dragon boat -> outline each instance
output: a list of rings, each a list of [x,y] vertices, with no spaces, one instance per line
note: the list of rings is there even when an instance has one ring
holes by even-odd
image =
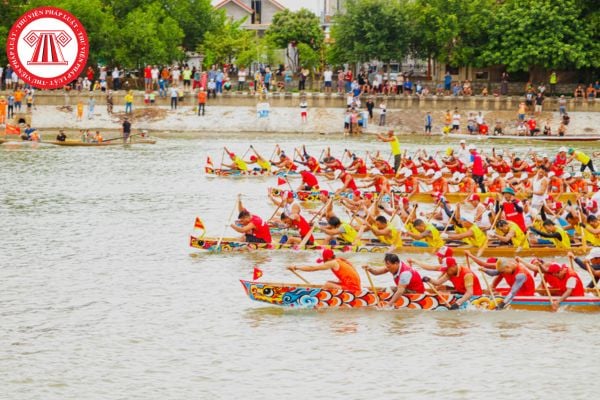
[[[335,289],[325,289],[317,285],[286,283],[265,283],[240,280],[248,297],[252,300],[278,306],[299,309],[373,308],[377,308],[381,302],[391,298],[392,293],[384,289],[377,289],[376,295],[372,290],[365,288],[358,292]],[[390,308],[397,309],[428,310],[448,310],[448,306],[453,304],[462,296],[455,293],[447,292],[435,293],[427,292],[422,294],[407,293],[400,297]],[[576,296],[568,298],[561,303],[561,309],[568,311],[593,313],[600,312],[600,298],[593,296]],[[515,296],[510,304],[510,309],[517,310],[544,311],[552,311],[550,298],[546,296]],[[462,308],[470,308],[486,310],[492,310],[505,297],[497,296],[482,295],[471,299],[463,304]]]
[[[244,171],[240,170],[230,169],[213,168],[207,165],[205,168],[205,172],[208,177],[271,177],[275,176],[284,177],[284,176],[291,177],[297,177],[301,175],[294,171],[276,171],[254,170],[255,169]]]
[[[242,242],[235,238],[224,238],[220,241],[216,238],[191,236],[189,244],[193,248],[210,252],[263,251],[319,251],[328,248],[341,253],[387,253],[390,247],[374,240],[363,239],[363,246],[341,244],[330,245],[318,240],[312,245],[303,246],[277,243],[254,243]],[[585,255],[589,252],[590,247],[577,246],[570,249],[559,249],[551,247],[532,247],[528,249],[519,249],[507,246],[490,246],[479,255],[487,257],[531,257],[548,258],[566,256],[569,251],[577,255]],[[399,254],[405,253],[418,254],[435,254],[435,248],[406,245],[394,251]],[[474,254],[478,254],[479,248],[468,246],[451,246],[455,256],[464,256],[465,252],[469,251]]]
[[[120,146],[136,144],[156,144],[156,139],[138,138],[140,139],[131,137],[129,141],[124,144],[121,138],[113,140],[108,141],[104,141],[100,143],[88,142],[83,142],[79,140],[53,141],[48,141],[44,143],[60,146],[73,147],[97,147],[116,146]]]
[[[395,203],[407,196],[412,202],[425,203],[436,203],[438,198],[438,193],[432,192],[409,193],[392,191]],[[292,191],[294,198],[301,202],[320,202],[320,196],[323,191]],[[464,201],[469,197],[470,193],[456,192],[452,192],[442,194],[448,203],[456,203]],[[580,196],[586,196],[576,193],[562,193],[553,195],[555,200],[565,203],[569,200],[575,204]],[[334,199],[339,200],[343,198],[354,199],[354,192],[347,191],[336,194],[332,191],[327,191],[328,196],[334,196]],[[501,193],[477,193],[483,202],[490,197],[496,197],[500,198]],[[278,197],[288,190],[271,187],[273,188],[268,188],[268,192],[272,195]],[[375,200],[379,197],[379,193],[375,191],[361,191],[361,195],[371,194]],[[530,197],[530,194],[519,192],[516,196],[520,199],[526,199]],[[385,194],[383,200],[387,201],[391,200],[390,195]]]

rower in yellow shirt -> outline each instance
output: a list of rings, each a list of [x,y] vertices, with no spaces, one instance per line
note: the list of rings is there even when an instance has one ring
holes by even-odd
[[[225,149],[229,156],[232,161],[232,164],[223,164],[223,166],[227,167],[233,170],[246,171],[248,171],[248,167],[246,162],[241,158],[236,155],[235,153],[231,152],[229,152],[226,147]]]
[[[549,219],[545,219],[542,224],[542,228],[540,229],[533,227],[529,227],[529,231],[530,230],[543,238],[548,240],[554,244],[555,248],[560,249],[571,249],[571,244],[569,236],[562,228],[557,226],[553,221]]]
[[[386,219],[386,217],[381,215],[374,218],[373,216],[369,214],[366,221],[367,223],[361,229],[360,234],[364,230],[371,230],[372,232],[381,243],[391,245],[387,252],[392,252],[397,249],[399,249],[403,246],[401,233]]]
[[[459,221],[455,221],[454,233],[443,234],[442,239],[456,240],[460,240],[473,247],[482,248],[486,242],[486,234],[475,224],[472,216],[462,216]]]
[[[421,247],[429,247],[437,249],[445,245],[445,244],[438,229],[432,223],[427,223],[421,219],[416,219],[411,224],[407,224],[408,231],[407,229],[406,235],[410,236],[413,240],[413,245]]]
[[[499,220],[496,225],[496,232],[491,234],[491,236],[496,238],[503,244],[512,244],[516,248],[529,249],[530,247],[527,237],[521,229],[517,224],[511,221]]]
[[[333,245],[338,244],[337,239],[341,239],[344,244],[352,244],[357,246],[361,246],[362,242],[358,239],[357,241],[358,233],[349,223],[345,222],[341,222],[338,217],[334,216],[330,216],[328,220],[328,225],[321,228],[323,232],[327,235],[326,240],[328,244]]]

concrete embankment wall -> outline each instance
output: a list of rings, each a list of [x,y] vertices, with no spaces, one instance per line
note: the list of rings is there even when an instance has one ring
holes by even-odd
[[[525,100],[523,96],[503,96],[499,97],[489,96],[432,96],[424,97],[397,95],[386,96],[376,95],[374,98],[376,109],[381,102],[385,101],[388,109],[444,110],[458,108],[462,110],[516,111],[520,102]],[[294,107],[298,105],[301,97],[300,93],[270,93],[265,101],[247,92],[230,92],[208,100],[208,104],[212,105],[233,106],[254,106],[260,102],[268,101],[272,107]],[[80,98],[86,106],[89,96],[95,96],[97,106],[105,104],[106,94],[101,92],[81,92],[46,91],[35,93],[35,105],[54,105],[59,106],[68,105],[75,106]],[[310,108],[327,108],[338,107],[342,108],[346,106],[346,97],[335,94],[329,94],[309,92],[305,94]],[[588,101],[581,99],[567,98],[567,107],[569,111],[593,112],[600,111],[600,99]],[[547,97],[544,103],[544,110],[558,110],[558,98],[552,97]],[[115,106],[124,105],[125,91],[118,91],[113,94],[113,101]],[[192,105],[196,103],[196,93],[185,93],[183,105]],[[134,92],[134,105],[144,105],[144,95],[142,91]],[[161,98],[157,97],[157,105],[169,105],[170,98]],[[5,97],[9,92],[0,92]]]

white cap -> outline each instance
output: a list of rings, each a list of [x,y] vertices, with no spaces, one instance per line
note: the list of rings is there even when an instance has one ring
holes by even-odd
[[[494,172],[491,176],[492,180],[495,180],[499,178],[500,176],[501,175],[497,172]]]
[[[376,168],[373,168],[368,172],[372,175],[381,175],[381,171],[380,170]]]
[[[335,170],[334,174],[334,178],[336,179],[340,177],[342,173],[342,171],[338,169],[339,170]]]
[[[496,151],[496,155],[501,156],[504,154],[503,150],[499,149],[501,150],[498,150]]]
[[[449,173],[450,171],[450,169],[446,167],[442,167],[444,168],[441,168],[441,171],[444,173]]]
[[[401,168],[398,172],[398,174],[404,175],[404,173],[408,170],[409,170],[408,168],[405,167]]]
[[[466,144],[466,141],[464,140],[460,140],[460,142],[458,143],[462,144]]]
[[[547,177],[548,175],[548,178],[554,177],[556,175],[555,172],[551,171],[549,171]]]
[[[570,173],[567,172],[563,174],[563,179],[568,179],[572,177]]]
[[[458,171],[457,171],[453,173],[452,178],[452,179],[456,181],[461,179],[461,173]]]
[[[511,172],[509,172],[505,175],[505,179],[508,179],[506,180],[513,178],[514,176],[515,175]]]
[[[470,214],[464,214],[466,215],[461,215],[461,219],[465,220],[471,223],[474,223],[474,215]]]
[[[567,148],[563,146],[561,146],[558,151],[561,152],[567,152]]]
[[[435,174],[435,171],[432,169],[428,169],[425,174],[427,176],[431,176]]]
[[[410,169],[406,169],[403,173],[404,177],[409,177],[413,175],[413,173]]]
[[[473,144],[469,144],[467,148],[469,151],[472,150],[476,150],[476,146]]]
[[[526,172],[522,172],[520,179],[522,181],[529,179],[529,174]]]
[[[435,180],[441,178],[442,176],[442,172],[440,171],[436,171],[438,172],[435,172],[432,178]]]
[[[590,252],[586,258],[588,260],[590,260],[594,258],[600,258],[600,247],[593,247]]]
[[[574,177],[575,178],[582,178],[583,176],[581,172],[577,172],[573,175]]]
[[[541,153],[540,156],[542,158],[549,158],[547,154],[545,153]]]

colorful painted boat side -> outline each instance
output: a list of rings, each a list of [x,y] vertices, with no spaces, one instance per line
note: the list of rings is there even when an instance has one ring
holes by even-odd
[[[296,245],[273,243],[253,243],[241,242],[234,238],[224,238],[219,245],[220,249],[216,248],[219,238],[199,237],[190,236],[190,246],[197,249],[214,252],[253,251],[318,251],[328,248],[340,253],[386,253],[390,246],[379,244],[367,244],[359,246],[343,245],[327,245],[318,241],[313,245],[307,245],[301,248]],[[491,257],[537,257],[541,258],[566,256],[570,250],[576,255],[586,255],[591,248],[579,246],[566,250],[547,247],[535,247],[528,249],[517,249],[513,247],[496,247],[488,246],[480,256]],[[434,248],[405,245],[393,252],[400,254],[404,253],[419,254],[434,254]],[[476,255],[480,248],[467,246],[452,247],[455,256],[463,256],[467,250]]]
[[[365,288],[358,292],[332,289],[324,289],[320,286],[314,285],[300,285],[292,283],[268,283],[240,280],[249,298],[256,301],[283,307],[305,309],[352,308],[376,308],[379,304],[378,298],[382,301],[386,301],[393,296],[391,292],[384,290],[378,291],[377,296],[369,289]],[[452,305],[462,296],[452,293],[443,293],[439,295],[432,293],[417,294],[407,293],[400,297],[392,307],[395,309],[432,310],[448,310],[447,304]],[[591,296],[583,296],[579,297],[570,297],[561,304],[561,310],[578,312],[600,312],[600,298]],[[551,303],[547,296],[516,296],[509,307],[516,310],[551,311]],[[471,299],[463,308],[493,309],[499,300],[504,298],[496,295],[496,302],[485,295]]]
[[[282,176],[295,177],[300,176],[299,173],[292,171],[275,171],[253,170],[244,171],[227,169],[211,168],[208,166],[205,167],[205,172],[208,177],[263,177]]]
[[[409,201],[421,203],[433,203],[437,202],[437,194],[433,192],[424,192],[411,194],[402,192],[393,192],[395,202],[399,201],[402,197],[409,197]],[[302,202],[320,202],[320,191],[293,191],[294,198]],[[453,192],[443,194],[447,202],[452,203],[463,202],[471,193]],[[555,200],[565,203],[570,199],[574,204],[581,195],[577,193],[563,193],[554,196]],[[343,192],[336,195],[332,191],[327,191],[328,195],[335,195],[334,199],[346,198],[350,199],[354,199],[354,193],[349,191]],[[280,196],[287,190],[272,187],[267,190],[274,196]],[[490,197],[500,197],[500,193],[478,193],[482,201]],[[379,197],[379,193],[375,191],[360,191],[363,195],[369,193],[375,198]],[[517,196],[521,199],[526,199],[530,197],[528,194],[519,192]],[[389,201],[390,196],[386,194],[382,200]]]

